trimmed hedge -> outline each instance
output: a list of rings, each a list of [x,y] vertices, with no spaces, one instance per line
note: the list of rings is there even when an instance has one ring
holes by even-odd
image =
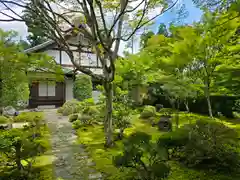
[[[92,97],[92,89],[93,91],[92,85],[92,81],[90,76],[86,75],[80,75],[78,76],[77,76],[73,86],[73,92],[74,98],[80,101],[83,101],[84,100]]]

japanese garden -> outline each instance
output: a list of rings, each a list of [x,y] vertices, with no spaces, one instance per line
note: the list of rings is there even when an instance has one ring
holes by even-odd
[[[0,180],[175,180],[240,180],[240,0],[70,0],[0,0]],[[21,39],[18,30],[4,30],[2,25],[14,22],[24,23],[28,32],[26,37]],[[201,11],[200,19],[191,23],[185,23],[189,13],[188,2]],[[169,11],[174,16],[174,20],[162,24],[161,18],[169,16]]]

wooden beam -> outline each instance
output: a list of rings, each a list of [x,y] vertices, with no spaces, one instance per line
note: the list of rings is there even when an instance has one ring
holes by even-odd
[[[81,67],[88,68],[98,69],[102,69],[102,67],[98,66],[89,66],[81,65]],[[70,64],[61,64],[62,67],[69,67],[74,68],[74,65]]]

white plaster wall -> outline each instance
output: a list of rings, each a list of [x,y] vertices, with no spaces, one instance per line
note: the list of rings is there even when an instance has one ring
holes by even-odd
[[[70,59],[66,52],[62,51],[61,54],[62,52],[62,64],[72,64]]]
[[[65,88],[65,93],[66,101],[71,100],[74,98],[73,95],[73,80],[71,79],[66,79],[65,81],[66,87],[65,85],[66,90]]]
[[[79,63],[84,66],[97,66],[97,59],[96,54],[86,53],[81,53],[80,56],[78,52],[73,52],[75,57],[78,62]],[[57,63],[60,63],[60,52],[57,50],[46,50],[45,53],[46,53],[50,56],[51,56],[55,59]],[[62,60],[62,64],[65,64],[72,65],[72,63],[69,57],[66,52],[62,51],[61,52]],[[102,70],[100,69],[90,68],[94,73],[98,74],[102,74]],[[100,60],[98,65],[101,66],[100,62]]]

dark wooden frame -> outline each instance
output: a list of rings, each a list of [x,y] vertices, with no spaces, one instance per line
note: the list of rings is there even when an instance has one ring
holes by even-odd
[[[35,82],[30,85],[30,93],[29,104],[29,108],[37,108],[38,106],[45,105],[54,105],[57,107],[58,107],[62,106],[65,102],[66,101],[65,97],[66,97],[65,95],[66,91],[65,93],[66,86],[65,82],[56,82],[55,96],[39,96],[39,82]]]

